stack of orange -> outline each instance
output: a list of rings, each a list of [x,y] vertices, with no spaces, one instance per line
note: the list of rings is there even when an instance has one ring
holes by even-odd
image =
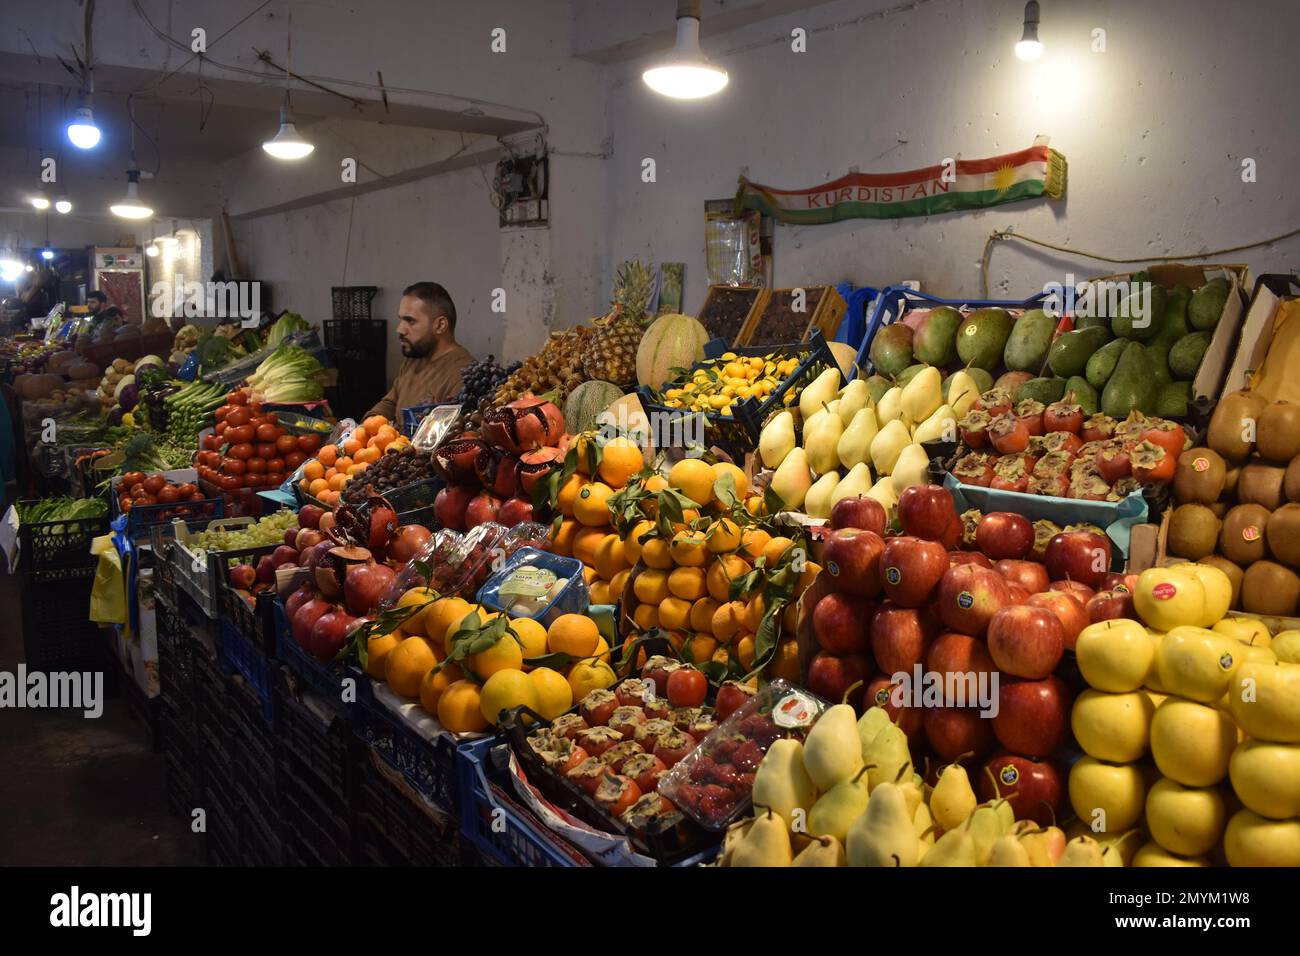
[[[317,457],[305,462],[299,486],[304,492],[327,506],[336,505],[347,482],[387,452],[397,452],[409,447],[409,439],[401,435],[386,417],[375,415],[367,418],[343,441],[322,446]]]

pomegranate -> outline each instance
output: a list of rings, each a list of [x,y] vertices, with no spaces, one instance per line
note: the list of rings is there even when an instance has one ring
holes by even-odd
[[[375,495],[370,497],[368,502],[369,508],[369,524],[366,545],[370,550],[377,550],[385,548],[398,528],[397,515],[395,511],[382,496]]]
[[[245,563],[236,566],[230,569],[228,577],[229,583],[232,588],[247,590],[251,590],[256,581],[256,571],[252,566]]]
[[[302,567],[306,568],[314,576],[315,570],[320,561],[336,544],[330,539],[324,539],[301,551],[299,555],[299,561]]]
[[[473,528],[488,522],[496,521],[502,503],[500,499],[486,492],[482,492],[471,500],[466,510],[465,523],[467,528]]]
[[[331,600],[341,599],[347,571],[353,566],[369,564],[373,559],[371,554],[367,549],[340,545],[332,548],[320,559],[315,568],[314,575],[317,586],[325,597]]]
[[[400,526],[388,545],[387,552],[389,557],[403,565],[412,560],[427,543],[432,535],[429,529],[417,524]]]
[[[298,517],[300,528],[307,529],[318,529],[321,518],[326,512],[321,508],[315,505],[307,504],[299,508]]]
[[[533,502],[520,498],[511,498],[501,505],[496,518],[498,522],[507,527],[513,527],[518,524],[533,520]]]
[[[291,623],[302,605],[308,601],[320,596],[314,587],[309,584],[305,584],[292,593],[286,601],[284,609],[286,617]]]
[[[348,633],[356,619],[346,611],[335,607],[315,620],[308,637],[307,649],[318,661],[325,662],[333,660],[345,644]]]
[[[516,492],[518,479],[518,461],[514,456],[495,448],[484,448],[475,461],[475,474],[484,488],[502,498],[512,497]]]
[[[274,583],[275,577],[275,571],[277,566],[272,555],[265,555],[259,561],[256,567],[256,579],[259,583],[266,584],[270,584]]]
[[[520,456],[518,467],[518,483],[524,495],[531,497],[537,484],[563,465],[564,452],[557,448],[548,447],[525,453]]]
[[[351,564],[347,569],[343,590],[346,607],[355,614],[363,614],[373,607],[391,586],[397,575],[393,570],[386,565],[369,562]]]
[[[483,416],[483,436],[491,444],[509,451],[517,455],[543,447],[555,445],[565,433],[564,414],[553,404],[531,394],[508,405],[492,409]]]
[[[449,484],[468,484],[476,481],[475,464],[479,455],[486,447],[485,442],[476,436],[468,433],[459,438],[446,442],[434,451],[433,458],[436,467]]]
[[[277,568],[287,565],[296,565],[299,557],[299,551],[295,547],[288,545],[281,545],[275,549],[271,556],[275,567]]]
[[[450,485],[438,492],[434,504],[434,510],[438,523],[445,528],[458,531],[466,531],[466,514],[468,506],[475,495],[475,489],[461,485]]]
[[[288,543],[292,544],[300,553],[325,540],[325,535],[314,528],[303,527],[297,530],[293,541]]]
[[[308,649],[311,632],[318,619],[334,609],[334,605],[318,597],[314,597],[302,603],[290,620],[293,639],[301,647]]]

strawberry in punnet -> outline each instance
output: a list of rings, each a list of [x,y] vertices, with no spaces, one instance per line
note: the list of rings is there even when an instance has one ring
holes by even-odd
[[[989,441],[1000,454],[1017,454],[1025,451],[1028,446],[1030,435],[1029,429],[1025,422],[1009,412],[993,419],[988,428]]]
[[[1014,411],[1015,416],[1025,425],[1030,436],[1041,435],[1045,432],[1045,404],[1032,399],[1025,399],[1016,404]]]
[[[1060,431],[1074,433],[1080,433],[1084,425],[1084,416],[1082,406],[1062,401],[1048,405],[1044,413],[1043,420],[1044,432],[1051,432]]]
[[[1104,440],[1112,438],[1115,434],[1117,423],[1115,419],[1103,413],[1095,413],[1085,419],[1080,430],[1081,439],[1085,442]]]

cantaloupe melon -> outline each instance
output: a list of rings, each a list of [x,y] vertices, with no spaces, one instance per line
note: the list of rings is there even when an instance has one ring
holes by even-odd
[[[600,380],[591,380],[581,384],[571,392],[566,401],[563,409],[567,430],[574,434],[598,428],[597,417],[611,404],[623,396],[623,390],[611,383]]]
[[[704,346],[708,339],[708,332],[695,318],[682,314],[668,313],[656,319],[645,332],[637,350],[636,367],[638,383],[643,386],[659,389],[672,378],[671,368],[688,368],[704,358]]]

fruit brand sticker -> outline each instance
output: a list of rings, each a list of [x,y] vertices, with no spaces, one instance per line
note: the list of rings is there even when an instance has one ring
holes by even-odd
[[[885,573],[886,581],[892,585],[897,585],[900,583],[902,575],[900,569],[894,565],[886,569]]]
[[[889,700],[890,694],[890,687],[882,687],[877,690],[874,696],[875,705],[883,707]]]
[[[964,330],[964,334],[968,336],[972,336],[978,333],[978,326],[973,324],[967,326]]]
[[[1245,527],[1242,531],[1242,536],[1245,541],[1256,541],[1260,536],[1260,528],[1257,526],[1251,525]]]
[[[974,603],[973,595],[968,591],[961,591],[957,597],[957,605],[962,609],[970,609]]]
[[[1204,472],[1210,467],[1210,463],[1208,459],[1204,457],[1198,457],[1193,460],[1192,465],[1193,469],[1198,472]]]
[[[1013,765],[1007,765],[1002,768],[999,774],[999,778],[1002,783],[1008,786],[1013,786],[1018,782],[1019,776],[1018,769]]]
[[[1121,584],[1116,584],[1113,590],[1124,593],[1130,593],[1130,589],[1126,584],[1120,583]]]
[[[1167,582],[1163,582],[1155,585],[1152,589],[1152,596],[1159,600],[1167,600],[1174,597],[1178,591],[1174,584]]]
[[[808,695],[798,691],[793,691],[777,703],[772,712],[773,721],[779,728],[798,728],[810,725],[819,713],[817,702]]]
[[[826,569],[831,576],[838,576],[840,572],[837,562],[829,561],[827,564]]]
[[[1231,671],[1234,661],[1232,654],[1229,652],[1225,652],[1219,659],[1219,667],[1224,671]]]

